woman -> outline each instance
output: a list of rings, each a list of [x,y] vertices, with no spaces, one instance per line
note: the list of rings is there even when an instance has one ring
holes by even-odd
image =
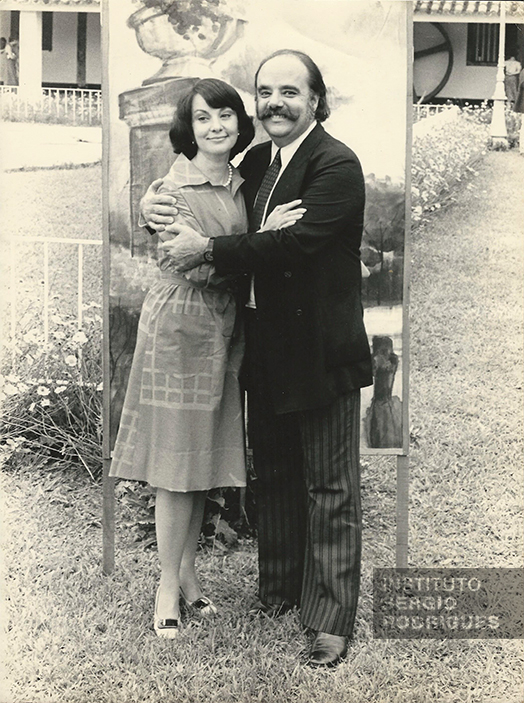
[[[173,638],[179,629],[179,597],[203,615],[215,614],[217,608],[203,593],[195,571],[195,559],[207,490],[220,486],[245,486],[243,422],[238,376],[243,350],[241,330],[236,322],[234,280],[217,275],[212,265],[205,263],[184,274],[178,274],[159,244],[161,279],[151,288],[143,304],[134,358],[112,462],[111,476],[145,481],[156,488],[156,530],[161,572],[155,605],[154,628],[158,636]],[[180,154],[164,180],[163,189],[177,196],[178,220],[209,236],[228,235],[247,231],[247,215],[240,189],[243,179],[228,161],[251,143],[255,132],[238,93],[229,85],[217,79],[203,79],[179,100],[170,136],[175,153]],[[271,214],[265,228],[278,228],[293,224],[305,211],[282,208]]]

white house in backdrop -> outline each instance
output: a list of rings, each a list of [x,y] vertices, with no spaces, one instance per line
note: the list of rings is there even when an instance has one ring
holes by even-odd
[[[0,0],[0,37],[18,41],[18,72],[19,92],[31,97],[40,94],[42,88],[101,88],[101,58],[100,5],[99,0]]]
[[[415,51],[414,86],[416,97],[425,102],[444,102],[448,100],[482,100],[492,98],[495,85],[498,54],[500,1],[414,0],[414,47]],[[0,37],[19,39],[19,74],[20,90],[34,95],[43,88],[100,88],[101,77],[100,0],[0,0]],[[507,56],[513,52],[524,66],[524,1],[505,1],[506,15],[505,35]]]
[[[500,1],[489,1],[414,0],[414,91],[416,98],[426,102],[441,102],[463,100],[485,100],[493,97],[496,80],[499,47]],[[505,31],[505,54],[508,59],[512,54],[524,64],[524,1],[505,1],[504,5],[506,13]]]

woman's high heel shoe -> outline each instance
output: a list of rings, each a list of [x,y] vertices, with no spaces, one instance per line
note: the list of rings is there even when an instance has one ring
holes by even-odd
[[[177,637],[179,633],[179,623],[178,619],[168,618],[164,619],[160,619],[157,614],[158,610],[159,589],[157,589],[155,602],[154,619],[154,629],[157,636],[162,638],[173,639]]]
[[[203,596],[195,600],[196,601],[189,602],[181,589],[180,590],[181,595],[186,605],[191,609],[195,610],[199,614],[206,617],[211,616],[217,614],[218,610],[212,601],[208,597]]]

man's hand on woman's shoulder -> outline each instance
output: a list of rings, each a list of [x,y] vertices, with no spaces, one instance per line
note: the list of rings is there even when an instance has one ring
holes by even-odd
[[[168,193],[158,193],[165,181],[161,178],[153,181],[142,198],[140,204],[141,223],[150,227],[158,232],[162,232],[169,225],[173,223],[178,212],[176,205],[176,198]]]

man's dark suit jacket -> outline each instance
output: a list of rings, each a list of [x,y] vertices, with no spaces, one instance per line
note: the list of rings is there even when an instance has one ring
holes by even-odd
[[[277,205],[300,198],[307,211],[303,218],[290,228],[215,238],[213,251],[216,269],[219,274],[254,272],[256,304],[265,344],[265,359],[276,413],[283,413],[325,406],[347,392],[372,384],[372,371],[368,342],[363,322],[360,255],[365,195],[363,174],[357,157],[347,146],[332,137],[318,123],[301,145],[278,180],[268,205],[268,214]],[[244,191],[248,213],[252,210],[254,200],[270,161],[271,141],[251,148],[239,168],[245,180]]]

